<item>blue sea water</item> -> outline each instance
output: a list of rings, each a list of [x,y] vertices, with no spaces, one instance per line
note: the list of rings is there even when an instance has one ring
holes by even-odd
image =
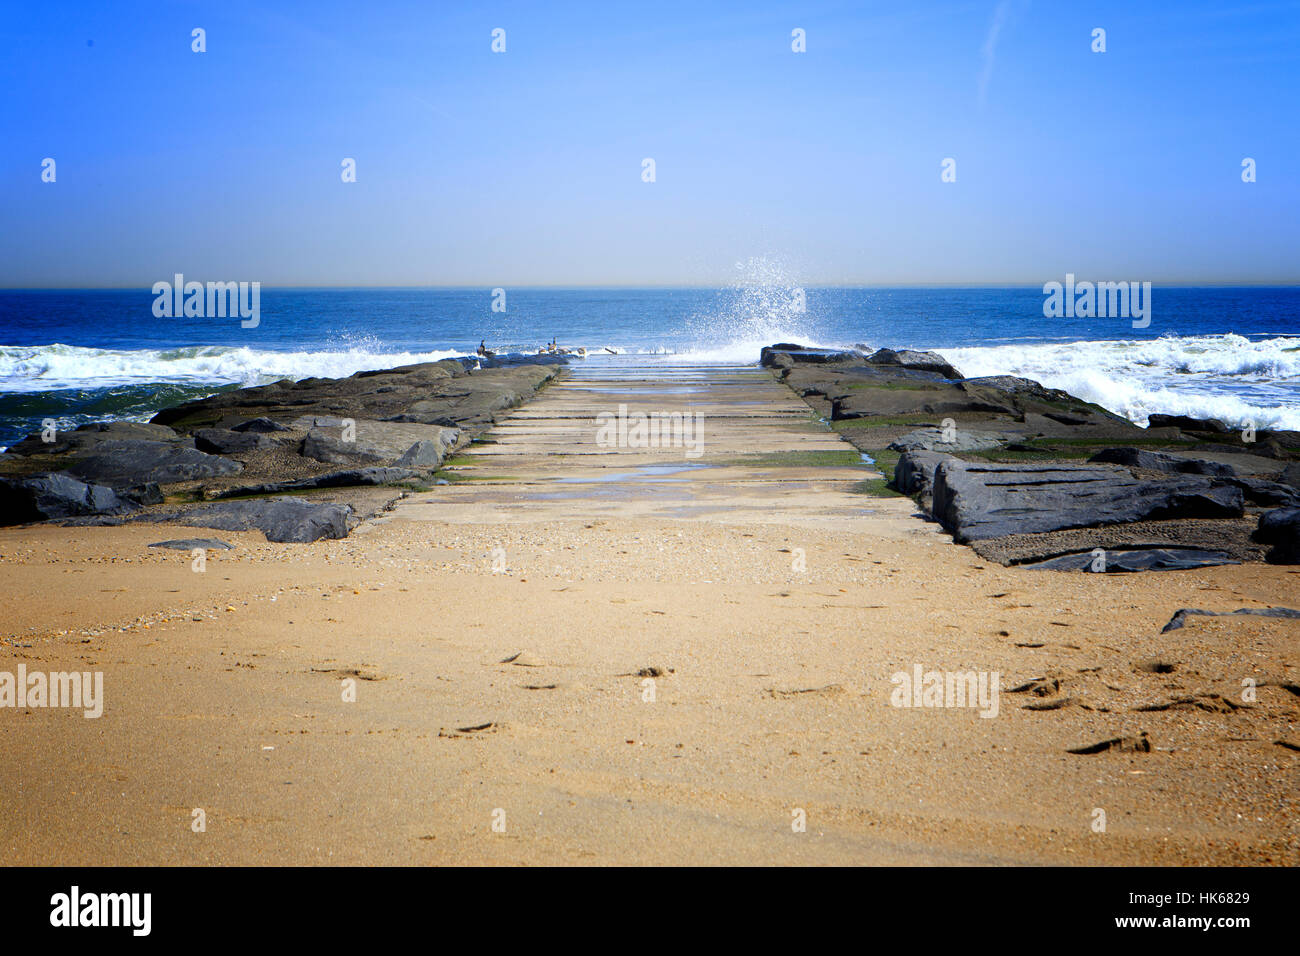
[[[765,282],[720,289],[505,289],[504,311],[494,311],[492,289],[262,289],[258,327],[243,328],[238,318],[155,318],[151,290],[0,290],[0,446],[8,445],[52,417],[63,428],[106,418],[146,419],[162,407],[225,388],[310,376],[344,376],[355,371],[471,354],[482,339],[499,352],[532,351],[553,338],[563,347],[588,349],[587,362],[755,364],[762,345],[782,341],[824,346],[914,347],[939,350],[966,375],[1016,373],[1071,392],[1139,421],[1154,411],[1218,417],[1233,424],[1300,429],[1300,288],[1153,288],[1150,326],[1136,330],[1128,318],[1047,318],[1042,288],[807,288]]]

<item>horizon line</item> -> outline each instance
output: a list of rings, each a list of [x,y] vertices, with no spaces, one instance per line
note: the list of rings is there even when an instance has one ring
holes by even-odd
[[[853,283],[832,284],[824,283],[759,284],[751,285],[686,283],[616,284],[510,284],[273,284],[258,282],[260,288],[278,290],[403,290],[454,291],[503,289],[566,291],[576,290],[675,291],[696,290],[709,291],[732,290],[738,291],[768,289],[837,290],[988,289],[1039,289],[1042,284],[1034,282]],[[1115,281],[1149,281],[1151,285],[1169,288],[1300,288],[1300,279],[1259,281],[1213,280],[1194,282],[1152,279]],[[151,284],[0,286],[0,292],[138,291],[153,288]],[[1079,281],[1109,281],[1084,278]]]

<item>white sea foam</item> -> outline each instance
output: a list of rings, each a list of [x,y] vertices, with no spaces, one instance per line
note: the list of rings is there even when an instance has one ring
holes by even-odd
[[[1300,429],[1300,336],[1254,340],[1228,334],[1187,337],[1168,336],[1144,341],[1096,341],[938,349],[967,376],[1010,374],[1034,379],[1050,387],[1059,388],[1144,424],[1152,412],[1217,418],[1233,426],[1252,421],[1259,427]]]
[[[1300,336],[1255,340],[1229,335],[1060,343],[1012,344],[978,347],[934,347],[968,376],[1008,374],[1030,378],[1097,403],[1144,425],[1153,412],[1218,418],[1235,426],[1251,420],[1258,426],[1300,430]],[[283,378],[344,377],[358,371],[440,360],[465,354],[454,350],[386,351],[379,343],[365,342],[343,350],[286,352],[228,347],[200,347],[166,350],[93,349],[59,344],[33,347],[0,346],[0,392],[13,393],[156,383],[257,385]],[[725,314],[698,319],[684,342],[650,348],[610,346],[620,354],[609,355],[602,344],[586,346],[592,359],[617,361],[624,357],[674,364],[752,365],[763,346],[781,341],[820,347],[845,347],[847,343],[823,341],[800,313],[791,313],[784,283],[763,291],[739,290]]]
[[[457,351],[408,352],[379,352],[355,348],[339,351],[312,351],[284,352],[235,347],[199,347],[164,350],[112,350],[55,344],[43,346],[0,346],[0,392],[27,392],[71,388],[95,388],[115,385],[153,383],[193,383],[257,385],[285,378],[298,379],[311,376],[345,377],[358,371],[440,360],[465,354]]]

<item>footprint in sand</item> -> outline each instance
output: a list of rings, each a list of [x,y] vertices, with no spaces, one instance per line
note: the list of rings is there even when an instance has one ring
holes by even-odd
[[[376,672],[357,668],[312,668],[310,672],[327,674],[342,678],[350,677],[367,681],[379,681],[386,680],[387,676]]]
[[[1030,679],[1012,688],[1008,689],[1006,693],[1031,693],[1039,697],[1051,696],[1059,691],[1061,686],[1059,679],[1044,676]]]
[[[1089,755],[1107,752],[1113,750],[1123,753],[1149,753],[1152,748],[1146,732],[1142,732],[1137,738],[1129,736],[1112,738],[1082,747],[1068,749],[1067,752],[1072,754]]]
[[[1048,711],[1062,709],[1077,702],[1075,697],[1064,697],[1051,700],[1040,701],[1028,703],[1021,709],[1033,711]]]
[[[768,696],[779,699],[803,696],[831,697],[843,695],[847,692],[839,683],[816,688],[788,689],[769,688],[765,690]]]
[[[458,727],[451,731],[444,729],[439,730],[438,737],[453,739],[465,737],[477,736],[489,733],[494,733],[501,728],[497,722],[490,721],[484,723]]]
[[[526,667],[542,667],[546,666],[544,662],[532,655],[527,650],[522,650],[497,662],[500,664],[511,664],[515,666]]]

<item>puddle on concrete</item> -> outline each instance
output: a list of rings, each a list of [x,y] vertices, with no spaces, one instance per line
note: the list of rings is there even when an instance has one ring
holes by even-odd
[[[707,464],[693,462],[689,463],[641,466],[636,470],[641,473],[654,475],[673,474],[681,472],[715,467]]]
[[[519,496],[519,500],[524,501],[568,500],[594,498],[627,499],[631,497],[628,492],[615,489],[594,489],[589,491],[580,491],[552,492],[527,494]]]
[[[681,464],[651,465],[638,467],[632,471],[585,477],[575,477],[555,478],[551,481],[563,484],[602,484],[628,482],[651,483],[683,483],[688,479],[660,477],[714,466],[701,463],[683,463]]]
[[[569,385],[567,389],[596,392],[607,394],[630,395],[661,395],[696,394],[704,390],[700,388],[689,386],[652,386],[633,388],[614,388],[584,385]]]

